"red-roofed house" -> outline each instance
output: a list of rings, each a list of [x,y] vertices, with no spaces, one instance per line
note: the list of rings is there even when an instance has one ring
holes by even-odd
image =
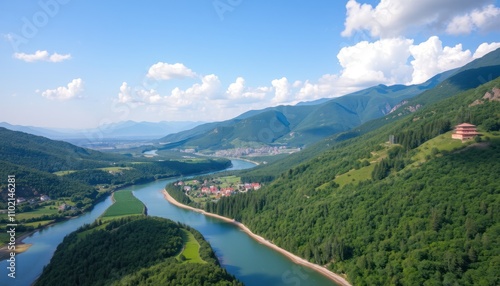
[[[210,192],[213,194],[215,194],[219,192],[218,188],[215,186],[211,185],[210,188]]]
[[[480,135],[481,134],[477,132],[477,130],[476,126],[468,123],[463,123],[456,126],[455,125],[455,130],[452,135],[453,140],[454,139],[459,139],[463,141],[466,140],[472,139],[476,136]]]

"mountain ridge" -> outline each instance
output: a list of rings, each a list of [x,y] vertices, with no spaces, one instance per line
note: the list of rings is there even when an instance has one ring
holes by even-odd
[[[146,140],[155,139],[168,133],[176,133],[184,130],[193,128],[204,123],[197,121],[162,121],[158,122],[136,121],[129,120],[102,125],[96,128],[82,129],[49,128],[32,126],[16,125],[1,121],[0,126],[15,131],[19,131],[56,140],[78,139],[91,138],[95,137],[107,139],[141,139]]]
[[[407,101],[411,103],[413,98],[446,83],[454,87],[456,92],[475,87],[479,83],[464,79],[475,75],[478,80],[486,78],[493,78],[500,73],[500,48],[462,67],[438,74],[423,83],[414,85],[378,85],[339,97],[317,104],[300,104],[293,106],[280,106],[248,111],[232,119],[220,122],[204,124],[182,132],[168,135],[156,141],[164,144],[161,148],[167,149],[176,148],[188,148],[197,150],[212,152],[216,150],[246,147],[240,143],[246,140],[250,140],[247,145],[263,145],[297,147],[307,146],[334,134],[351,130],[369,121],[385,116],[398,105],[405,106],[402,102]],[[430,94],[429,103],[447,96],[440,95]],[[282,124],[283,115],[291,123],[287,126]],[[217,132],[225,132],[224,136],[214,132],[217,128],[222,128]],[[445,81],[451,78],[458,79],[455,83]],[[272,117],[272,111],[278,111]],[[268,119],[264,123],[262,117]]]

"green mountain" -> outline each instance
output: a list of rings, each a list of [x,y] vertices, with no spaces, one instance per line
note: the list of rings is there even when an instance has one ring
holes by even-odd
[[[260,190],[225,198],[206,206],[207,210],[241,221],[253,231],[285,249],[316,263],[323,265],[338,273],[345,273],[349,281],[356,285],[499,285],[498,266],[500,262],[500,192],[498,173],[500,166],[500,77],[478,87],[426,105],[407,115],[385,117],[388,122],[352,139],[331,141],[332,145],[318,155],[278,174],[276,179]],[[451,139],[451,129],[462,121],[477,125],[483,136],[467,142]],[[388,143],[389,135],[394,135],[395,144]]]
[[[69,143],[61,141],[55,141],[50,139],[21,132],[13,131],[0,127],[0,160],[51,173],[59,171],[105,167],[110,167],[114,161],[123,160],[122,156],[107,154],[75,146]]]
[[[233,119],[221,122],[205,124],[186,131],[169,135],[159,140],[164,145],[160,148],[166,149],[175,148],[192,148],[200,150],[214,150],[267,145],[298,147],[308,146],[322,139],[337,133],[348,131],[370,121],[391,113],[399,114],[403,110],[407,113],[412,112],[424,105],[435,102],[457,93],[477,86],[500,75],[500,49],[468,64],[461,68],[442,73],[422,84],[406,86],[402,85],[387,86],[383,85],[376,86],[326,101],[319,101],[315,104],[299,104],[295,106],[280,106],[247,112]],[[417,100],[412,100],[418,95],[423,95]]]
[[[6,129],[0,127],[0,176],[6,178],[10,175],[16,175],[16,197],[38,198],[42,195],[47,195],[54,199],[64,197],[69,198],[83,208],[90,207],[94,201],[114,188],[122,186],[154,180],[160,178],[225,169],[230,164],[230,160],[199,160],[195,161],[179,160],[169,160],[161,161],[145,158],[133,158],[123,155],[103,153],[75,146],[66,142],[51,140],[43,137]],[[0,208],[5,208],[8,194],[7,189],[7,180],[0,182],[0,196],[2,200]]]
[[[222,285],[243,285],[221,267],[212,249],[200,233],[191,228],[166,219],[149,217],[133,218],[128,218],[85,226],[67,236],[57,249],[51,261],[44,269],[43,273],[34,285]],[[192,248],[189,253],[198,257],[186,257],[180,253],[188,247]]]
[[[266,180],[270,180],[276,176],[271,174],[278,174],[284,172],[289,168],[317,156],[322,152],[346,140],[358,137],[407,116],[411,116],[416,110],[432,104],[444,99],[454,96],[470,88],[477,87],[484,83],[484,78],[496,77],[500,76],[500,65],[495,66],[488,66],[481,68],[476,68],[459,72],[455,71],[450,72],[454,74],[440,83],[435,87],[397,105],[385,116],[367,122],[351,129],[345,132],[341,132],[333,136],[320,140],[316,143],[311,145],[300,152],[292,154],[283,159],[266,165],[262,165],[252,169],[243,171],[239,174],[249,179],[247,181]],[[470,63],[473,66],[477,66],[477,60]]]
[[[158,141],[164,144],[163,149],[174,148],[193,148],[201,150],[214,150],[267,145],[284,145],[292,147],[301,147],[317,141],[333,134],[351,129],[369,120],[382,116],[390,111],[393,106],[405,99],[410,98],[434,86],[441,81],[444,76],[440,74],[422,85],[405,86],[401,85],[391,86],[382,85],[370,88],[341,97],[332,99],[320,104],[311,105],[281,106],[247,112],[231,120],[215,123],[204,124],[189,130],[166,136]]]

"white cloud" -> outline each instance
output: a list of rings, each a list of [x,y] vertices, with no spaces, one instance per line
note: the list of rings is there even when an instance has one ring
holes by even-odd
[[[209,104],[209,100],[216,99],[223,93],[220,81],[216,75],[211,74],[201,78],[201,83],[196,83],[184,90],[177,87],[173,89],[169,95],[162,95],[155,89],[147,89],[143,87],[138,87],[132,90],[126,82],[123,82],[120,88],[117,101],[121,103],[133,103],[139,105],[168,105],[171,109],[175,109],[202,102]]]
[[[158,80],[163,80],[178,79],[190,77],[195,77],[196,75],[191,69],[187,68],[184,64],[180,63],[170,64],[162,62],[158,62],[150,67],[147,74],[147,77],[152,78]]]
[[[472,56],[469,50],[463,51],[461,43],[453,47],[443,47],[441,40],[436,36],[434,36],[429,38],[426,42],[410,47],[410,52],[414,59],[410,62],[413,68],[412,83],[422,83],[438,73],[465,65],[472,60]]]
[[[448,25],[445,31],[450,34],[468,34],[475,30],[480,30],[499,29],[500,25],[500,8],[498,8],[493,5],[489,5],[480,9],[476,9],[469,13],[462,15],[455,16]]]
[[[271,83],[274,88],[275,92],[275,95],[272,101],[276,103],[286,103],[292,100],[291,95],[291,87],[289,82],[287,78],[285,77],[280,78],[282,79],[274,79]]]
[[[193,104],[199,104],[201,103],[210,104],[210,100],[219,99],[223,93],[221,87],[221,83],[218,77],[212,74],[201,77],[201,83],[195,83],[190,87],[185,90],[178,88],[174,88],[169,96],[164,98],[169,105],[174,108],[187,106]]]
[[[318,79],[317,83],[311,83],[308,79],[304,82],[298,91],[295,96],[296,102],[301,101],[318,99],[324,97],[332,97],[340,95],[338,92],[337,88],[339,88],[338,81],[339,83],[339,76],[330,74],[325,74],[319,79]]]
[[[245,89],[245,81],[243,77],[238,77],[235,82],[230,84],[227,89],[226,92],[228,94],[229,98],[235,99],[241,97]]]
[[[476,50],[473,56],[474,59],[483,57],[484,55],[497,49],[500,48],[500,42],[494,42],[489,44],[487,43],[482,43]]]
[[[474,54],[469,50],[464,50],[461,44],[453,46],[444,46],[438,37],[432,36],[427,41],[414,45],[414,40],[399,38],[382,39],[372,42],[363,41],[340,50],[337,56],[343,69],[338,75],[332,74],[326,74],[316,81],[295,82],[291,91],[291,97],[296,102],[302,100],[312,100],[324,97],[334,97],[379,84],[419,84],[439,73],[462,66],[479,57],[500,47],[500,43],[484,43],[479,46]]]
[[[476,50],[473,56],[471,50],[464,50],[462,45],[446,46],[435,36],[415,45],[414,40],[400,37],[382,39],[371,42],[365,41],[340,50],[337,57],[343,69],[337,74],[326,74],[315,80],[290,80],[286,77],[279,77],[262,86],[248,86],[244,77],[237,77],[233,82],[223,85],[216,74],[212,74],[199,77],[200,81],[187,88],[175,88],[163,95],[156,89],[141,87],[132,90],[125,81],[120,88],[117,100],[124,103],[131,102],[141,105],[149,112],[168,114],[174,118],[186,118],[209,121],[229,119],[251,109],[260,109],[281,104],[290,104],[322,98],[330,98],[343,95],[379,84],[397,84],[420,83],[441,72],[461,66],[499,47],[500,43],[482,43]]]
[[[351,36],[354,32],[364,30],[369,31],[373,37],[390,37],[401,36],[408,30],[423,27],[441,30],[446,30],[450,33],[456,30],[462,32],[466,31],[457,24],[463,24],[464,19],[455,18],[467,14],[471,21],[475,27],[481,28],[489,23],[483,19],[489,18],[489,20],[498,8],[491,5],[484,7],[493,1],[490,0],[442,0],[438,1],[432,0],[421,0],[417,1],[409,0],[381,0],[378,5],[374,7],[369,4],[362,4],[354,0],[349,0],[346,5],[347,15],[345,22],[345,28],[341,36]],[[471,10],[478,11],[470,13]],[[449,29],[446,28],[451,25]]]
[[[126,82],[123,82],[121,86],[120,87],[120,91],[118,95],[118,102],[123,103],[133,102],[132,101],[131,89]]]
[[[70,54],[66,54],[62,55],[63,54],[53,53],[51,56],[48,51],[44,50],[43,51],[39,50],[37,50],[34,54],[18,53],[14,53],[14,58],[28,62],[44,61],[51,62],[60,62],[66,60],[71,59],[71,55]]]
[[[68,100],[74,98],[80,97],[79,95],[83,90],[83,82],[81,78],[76,78],[78,79],[74,79],[69,83],[68,83],[66,87],[62,86],[55,89],[50,89],[43,92],[42,91],[42,96],[52,100]]]
[[[192,86],[186,90],[185,94],[190,97],[198,98],[202,97],[207,98],[215,98],[220,97],[221,91],[221,83],[218,77],[213,74],[202,76],[202,80],[201,84],[197,83]]]
[[[245,79],[242,77],[238,77],[235,81],[228,86],[226,93],[227,99],[231,100],[235,105],[252,103],[264,100],[268,95],[271,90],[270,87],[263,86],[254,88],[252,87],[247,87],[245,83]]]
[[[148,90],[138,90],[137,93],[140,97],[144,103],[151,104],[156,104],[160,103],[165,100],[165,97],[161,96],[155,89],[152,89]]]
[[[354,86],[367,86],[382,83],[391,84],[409,81],[408,75],[411,69],[406,62],[410,55],[409,48],[413,44],[413,40],[400,38],[391,38],[389,39],[383,39],[373,42],[362,41],[353,46],[342,48],[338,54],[337,57],[343,69],[340,76],[345,83]]]

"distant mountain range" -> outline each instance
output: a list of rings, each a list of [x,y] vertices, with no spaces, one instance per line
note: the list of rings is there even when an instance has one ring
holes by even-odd
[[[146,140],[155,139],[170,134],[193,128],[204,122],[178,121],[145,122],[125,121],[123,122],[113,123],[101,126],[97,128],[81,130],[73,129],[57,129],[28,126],[14,125],[4,122],[0,123],[0,126],[15,131],[19,131],[31,134],[45,137],[56,140],[93,138],[116,139],[139,139]]]
[[[281,106],[249,111],[235,118],[221,122],[202,124],[192,129],[165,136],[157,142],[163,144],[163,149],[180,148],[189,148],[212,151],[216,150],[267,145],[285,145],[291,147],[300,147],[311,144],[334,134],[352,129],[362,124],[390,113],[407,104],[414,107],[418,104],[413,103],[411,99],[427,91],[426,96],[419,97],[418,105],[422,106],[447,97],[447,90],[455,92],[473,88],[500,75],[500,49],[496,50],[460,68],[444,72],[435,76],[422,84],[414,85],[380,85],[372,87],[337,98],[300,103],[294,106]]]

